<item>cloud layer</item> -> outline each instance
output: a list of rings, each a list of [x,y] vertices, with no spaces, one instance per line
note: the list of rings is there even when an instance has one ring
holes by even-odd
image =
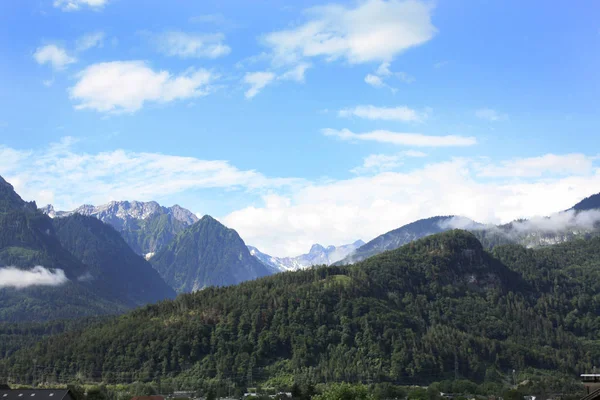
[[[141,109],[146,102],[167,103],[175,100],[192,98],[207,95],[210,90],[210,85],[216,77],[214,74],[204,69],[190,69],[180,75],[173,75],[167,71],[155,71],[142,61],[114,61],[94,64],[81,71],[77,76],[78,80],[70,90],[70,97],[78,103],[75,108],[80,110],[87,109],[103,112],[111,112],[115,113],[124,112],[132,113]]]
[[[82,204],[103,204],[113,200],[156,200],[161,202],[178,203],[185,194],[201,189],[210,189],[225,196],[233,190],[242,191],[251,201],[216,216],[228,226],[238,231],[245,242],[275,256],[294,256],[300,254],[316,242],[338,245],[352,242],[358,239],[369,240],[378,235],[418,219],[438,215],[462,215],[479,222],[497,224],[538,215],[548,215],[567,209],[585,197],[600,191],[600,172],[596,157],[580,154],[544,156],[493,162],[482,158],[455,158],[443,162],[422,158],[425,164],[406,163],[407,157],[422,157],[426,154],[413,149],[394,153],[367,156],[347,177],[312,181],[290,177],[268,177],[257,171],[239,169],[227,161],[207,160],[154,153],[144,153],[116,150],[91,154],[77,151],[72,139],[66,138],[61,142],[41,150],[19,150],[0,146],[0,173],[27,200],[35,200],[40,204],[53,203],[59,209],[73,209]],[[582,165],[566,174],[557,172],[553,164],[544,160],[556,158],[561,161],[580,159]],[[503,168],[502,175],[489,177],[485,174]],[[186,208],[197,210],[197,204],[181,204]],[[507,168],[506,165],[520,165],[519,169]]]
[[[13,267],[0,268],[0,288],[14,288],[21,289],[33,286],[59,286],[69,281],[62,269],[57,269],[53,271],[45,268],[42,266],[37,266],[30,270],[24,270]]]
[[[396,172],[382,172],[369,176],[362,176],[322,183],[311,182],[289,196],[266,195],[262,206],[251,206],[232,212],[221,220],[229,226],[237,230],[247,243],[256,246],[266,253],[278,256],[300,254],[316,242],[339,245],[361,239],[368,241],[381,234],[421,218],[439,215],[460,215],[485,223],[497,224],[535,215],[549,215],[557,211],[566,209],[587,196],[600,191],[600,170],[595,168],[583,174],[566,177],[555,177],[531,181],[521,181],[511,177],[501,181],[483,180],[477,177],[482,164],[477,160],[456,159],[446,162],[431,163],[422,167]],[[382,160],[393,163],[398,160]]]

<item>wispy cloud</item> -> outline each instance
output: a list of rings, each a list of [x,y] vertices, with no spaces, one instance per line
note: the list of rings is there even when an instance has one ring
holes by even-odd
[[[367,74],[365,77],[364,81],[368,84],[375,87],[384,87],[386,86],[383,81],[379,76],[371,74]]]
[[[439,69],[446,66],[451,62],[447,60],[443,60],[438,62],[437,62],[432,66],[436,69]]]
[[[288,70],[279,76],[278,79],[285,80],[292,80],[298,82],[304,82],[305,78],[305,73],[312,65],[308,63],[301,63]]]
[[[379,173],[390,170],[402,165],[402,156],[398,154],[391,155],[381,154],[373,154],[364,158],[362,165],[351,170],[351,172],[356,174],[375,173]]]
[[[79,110],[88,109],[103,112],[111,112],[115,113],[124,112],[132,113],[141,109],[146,102],[152,102],[165,103],[180,99],[186,99],[207,95],[211,90],[210,84],[217,78],[214,74],[204,69],[190,69],[183,73],[175,76],[167,71],[156,71],[152,69],[143,61],[117,61],[94,64],[88,67],[77,75],[77,82],[70,90],[70,97],[78,103],[74,107]]]
[[[363,165],[353,168],[350,172],[358,175],[361,174],[376,174],[392,170],[404,164],[404,159],[409,158],[419,158],[428,156],[423,152],[412,150],[408,150],[392,154],[373,154],[369,155],[363,159]]]
[[[191,190],[218,188],[230,190],[236,189],[249,191],[273,189],[298,183],[296,179],[269,178],[253,170],[241,170],[222,160],[209,160],[156,153],[129,152],[121,149],[105,152],[87,153],[74,150],[77,143],[75,139],[66,137],[44,149],[36,150],[18,150],[0,146],[0,173],[25,199],[38,201],[39,204],[53,203],[59,209],[72,209],[82,204],[103,204],[112,200],[136,199],[141,200],[154,200],[164,197],[167,193],[171,195]]]
[[[407,122],[421,122],[429,116],[427,111],[420,112],[405,106],[391,107],[378,107],[371,105],[361,105],[353,108],[342,109],[338,111],[338,116],[343,117],[357,117],[372,120],[381,120]]]
[[[151,35],[159,51],[168,56],[184,58],[208,58],[213,59],[227,55],[231,52],[231,48],[224,43],[225,37],[222,33],[208,34],[189,33],[180,31],[171,31],[155,35]]]
[[[105,36],[105,32],[95,32],[89,33],[84,35],[77,39],[75,44],[76,50],[80,52],[88,50],[95,47],[102,47]]]
[[[453,135],[437,136],[427,135],[416,133],[403,133],[381,130],[377,130],[365,133],[354,133],[347,129],[338,130],[327,128],[322,130],[322,133],[327,136],[334,136],[343,140],[354,141],[373,141],[383,143],[388,143],[398,145],[421,147],[446,147],[469,146],[476,144],[477,140],[473,137],[468,137]]]
[[[365,76],[365,82],[370,85],[377,88],[387,88],[396,93],[397,89],[387,84],[385,81],[392,77],[395,77],[404,83],[411,83],[415,81],[415,78],[408,74],[404,72],[394,72],[390,70],[391,64],[388,62],[382,62],[379,66],[374,72],[373,74],[370,73]]]
[[[55,70],[62,70],[68,65],[76,62],[78,60],[74,57],[69,55],[65,49],[57,45],[53,44],[49,44],[38,48],[33,55],[36,62],[41,65],[50,64]]]
[[[42,266],[37,266],[32,269],[26,270],[13,267],[8,267],[0,268],[0,288],[13,288],[22,289],[33,286],[59,286],[69,281],[62,269],[51,270],[47,269]]]
[[[478,118],[487,120],[491,122],[495,122],[502,121],[508,119],[508,116],[493,109],[485,108],[481,108],[483,109],[476,110],[475,114]]]
[[[257,95],[262,89],[272,82],[273,82],[276,77],[275,73],[264,71],[260,72],[246,73],[244,77],[244,82],[251,87],[245,92],[246,98],[250,99]]]
[[[92,9],[98,10],[104,7],[110,0],[54,0],[53,6],[61,9],[64,11],[77,11],[85,7],[88,7]]]
[[[213,24],[221,27],[227,29],[235,28],[237,25],[235,22],[221,14],[216,13],[214,14],[206,14],[190,17],[189,21],[192,23],[205,24]]]

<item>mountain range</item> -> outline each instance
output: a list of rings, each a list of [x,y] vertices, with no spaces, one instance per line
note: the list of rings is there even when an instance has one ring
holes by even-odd
[[[177,205],[168,208],[160,205],[156,202],[122,201],[114,201],[101,206],[83,205],[71,211],[56,211],[52,205],[47,205],[40,210],[53,218],[60,218],[76,214],[92,216],[112,226],[120,233],[131,248],[137,253],[149,258],[158,250],[173,240],[176,235],[187,227],[198,221],[198,217],[188,210]]]
[[[121,201],[99,206],[84,205],[70,212],[56,211],[51,204],[37,211],[35,202],[24,202],[3,178],[0,187],[0,227],[2,231],[0,246],[0,268],[12,267],[38,275],[47,274],[50,280],[57,279],[56,284],[30,285],[24,289],[0,286],[0,299],[5,300],[0,310],[0,319],[18,319],[17,314],[26,319],[44,319],[55,315],[62,317],[119,313],[133,307],[174,297],[176,293],[192,292],[212,286],[227,286],[285,271],[293,271],[321,265],[347,265],[363,261],[375,255],[396,249],[421,238],[458,228],[467,229],[488,249],[507,244],[517,244],[532,248],[561,243],[579,238],[590,238],[600,233],[600,194],[586,199],[569,209],[549,217],[518,221],[498,226],[481,224],[461,216],[440,216],[419,220],[379,236],[367,243],[359,241],[339,247],[314,244],[308,253],[295,257],[273,257],[245,244],[239,234],[208,215],[200,219],[181,206],[164,207],[155,202]],[[53,306],[44,310],[39,304],[50,299]]]
[[[563,243],[572,240],[600,235],[600,193],[584,199],[569,209],[550,216],[516,220],[506,224],[500,225],[483,224],[461,216],[439,216],[418,220],[383,234],[363,245],[335,264],[344,265],[355,263],[386,251],[393,250],[413,241],[433,234],[455,229],[464,229],[473,233],[485,247],[490,248],[505,244],[518,244],[528,248],[534,248]]]

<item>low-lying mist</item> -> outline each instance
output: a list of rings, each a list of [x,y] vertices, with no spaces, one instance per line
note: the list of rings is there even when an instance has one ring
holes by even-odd
[[[5,288],[9,287],[21,289],[33,286],[59,286],[69,281],[62,269],[51,270],[41,266],[36,266],[29,270],[25,270],[14,267],[8,267],[0,268],[0,288]]]

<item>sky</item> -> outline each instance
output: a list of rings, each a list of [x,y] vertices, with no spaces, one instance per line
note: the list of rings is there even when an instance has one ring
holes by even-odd
[[[312,244],[339,245],[372,238],[417,219],[438,215],[460,215],[485,223],[503,223],[518,218],[546,215],[568,208],[586,196],[600,192],[600,22],[600,2],[589,0],[574,4],[540,1],[392,0],[316,1],[62,0],[0,1],[0,173],[24,199],[54,205],[57,210],[71,210],[82,204],[102,204],[115,200],[154,200],[168,207],[176,203],[199,215],[210,214],[238,232],[246,243],[274,256],[292,256],[307,252]]]

